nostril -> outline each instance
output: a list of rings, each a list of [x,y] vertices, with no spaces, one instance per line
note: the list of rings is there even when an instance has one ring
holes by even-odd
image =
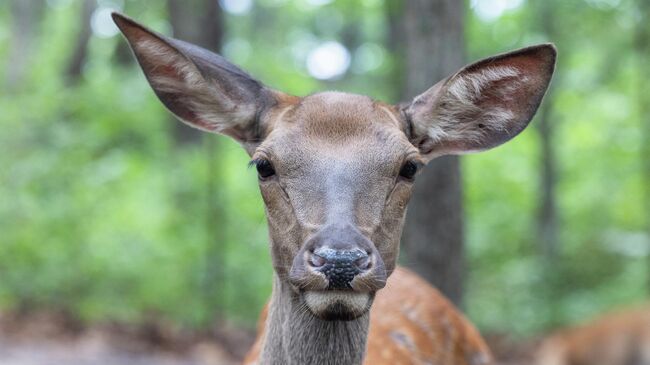
[[[312,267],[319,268],[325,265],[326,261],[326,259],[316,254],[311,254],[309,259],[309,263]]]
[[[360,258],[355,261],[355,265],[356,265],[358,269],[362,270],[366,270],[370,269],[371,265],[372,265],[371,261],[370,256],[366,256],[361,258]]]

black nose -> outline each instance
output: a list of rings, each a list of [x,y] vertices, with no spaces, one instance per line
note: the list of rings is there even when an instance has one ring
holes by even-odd
[[[323,273],[327,278],[329,282],[329,289],[351,289],[351,283],[355,276],[369,269],[371,265],[370,255],[362,249],[342,250],[333,249],[328,247],[320,247],[313,252],[309,258],[309,264],[317,270]]]

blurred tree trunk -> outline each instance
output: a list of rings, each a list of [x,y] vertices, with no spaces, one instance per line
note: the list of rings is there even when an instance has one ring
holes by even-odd
[[[223,199],[219,196],[217,188],[219,177],[218,141],[214,135],[204,133],[180,123],[175,120],[173,134],[177,145],[196,143],[202,140],[206,151],[207,163],[206,199],[207,209],[205,216],[208,240],[205,247],[204,262],[204,269],[201,286],[209,312],[218,315],[218,310],[227,306],[225,272],[227,247],[224,229],[227,225],[224,212],[220,207]],[[224,16],[217,0],[168,0],[167,5],[174,37],[197,45],[214,52],[220,52],[225,32]]]
[[[113,62],[121,66],[125,67],[129,67],[135,64],[136,60],[129,45],[129,43],[121,39],[115,44],[115,48],[112,57]],[[130,2],[125,2],[121,11],[125,14],[132,14],[132,7]]]
[[[556,258],[559,245],[558,232],[558,223],[556,199],[556,164],[554,142],[554,132],[552,124],[552,117],[553,113],[552,102],[552,96],[550,92],[540,110],[537,126],[540,137],[540,161],[541,169],[539,178],[540,194],[538,205],[538,219],[537,224],[538,240],[541,253],[546,260],[551,261]]]
[[[134,56],[129,45],[126,41],[118,41],[115,47],[115,50],[112,56],[114,61],[118,64],[122,66],[129,66],[133,64],[135,60]]]
[[[540,199],[538,203],[538,213],[537,228],[539,248],[547,264],[554,262],[557,257],[559,248],[557,199],[556,194],[557,169],[554,134],[554,126],[556,118],[553,111],[556,77],[549,89],[540,110],[536,126],[539,132],[540,140],[540,164],[541,168],[539,177]],[[541,30],[548,39],[555,40],[555,33],[553,5],[550,1],[539,2],[538,12],[541,23]]]
[[[10,4],[11,18],[10,44],[7,59],[7,64],[5,72],[5,79],[7,90],[13,90],[19,88],[30,65],[30,57],[34,49],[34,43],[40,27],[44,9],[44,0],[13,0]]]
[[[350,52],[354,52],[358,48],[362,42],[362,36],[363,38],[360,22],[355,22],[353,21],[346,24],[342,30],[340,35],[342,43]],[[349,67],[346,72],[350,71]]]
[[[80,14],[80,28],[75,41],[72,55],[69,61],[65,72],[67,85],[72,85],[76,84],[82,76],[83,67],[87,58],[89,41],[92,35],[92,31],[90,23],[92,15],[96,8],[96,0],[84,0],[81,5]]]
[[[200,46],[217,53],[221,50],[224,33],[224,23],[222,11],[217,0],[168,0],[167,5],[174,37]],[[174,122],[174,138],[178,145],[192,143],[196,143],[201,140],[201,132],[182,123]]]
[[[406,259],[406,264],[438,288],[457,305],[461,305],[463,293],[464,254],[462,194],[459,157],[454,156],[446,156],[430,162],[421,175],[417,178],[407,217],[404,234],[404,248]],[[464,44],[464,8],[463,1],[451,0],[407,0],[404,4],[404,10],[401,27],[404,31],[405,61],[406,81],[403,94],[405,101],[425,91],[436,82],[450,75],[463,66],[465,57]]]
[[[645,186],[644,197],[642,204],[644,204],[645,221],[647,238],[646,241],[650,247],[650,80],[650,69],[648,66],[648,60],[650,60],[650,25],[647,20],[650,19],[650,3],[646,0],[639,0],[638,4],[639,8],[639,19],[637,23],[636,46],[638,63],[640,75],[638,82],[639,114],[640,118],[642,135],[641,140],[641,154],[640,159],[643,171],[643,176],[642,180]],[[650,293],[650,254],[647,257],[647,289]]]
[[[389,76],[389,84],[396,86],[391,88],[393,92],[392,96],[394,100],[403,101],[407,99],[405,88],[406,88],[404,64],[405,64],[404,56],[405,52],[404,46],[405,40],[405,21],[403,21],[404,13],[404,8],[401,2],[394,1],[385,3],[385,7],[386,23],[388,27],[388,31],[386,41],[386,46],[392,54],[391,61],[392,72]]]

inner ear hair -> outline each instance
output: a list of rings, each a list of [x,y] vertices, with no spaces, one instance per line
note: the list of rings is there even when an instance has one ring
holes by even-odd
[[[411,141],[419,150],[430,158],[445,154],[459,154],[480,151],[500,145],[520,133],[528,124],[534,115],[548,86],[554,69],[556,54],[554,46],[547,44],[541,44],[485,59],[465,67],[450,77],[438,83],[428,90],[414,99],[409,105],[402,109],[410,124],[412,130]]]
[[[261,115],[280,102],[277,98],[282,94],[267,88],[261,83],[219,55],[189,43],[164,36],[150,30],[127,17],[113,12],[113,19],[127,39],[152,88],[161,101],[178,119],[191,126],[205,131],[224,134],[229,136],[244,144],[253,144],[262,139],[265,128],[261,124]]]
[[[516,84],[528,80],[516,68],[507,66],[492,66],[479,69],[473,72],[459,73],[449,81],[446,92],[442,93],[434,109],[437,122],[431,125],[427,134],[433,143],[447,140],[466,141],[471,144],[490,143],[484,139],[491,139],[490,131],[501,131],[509,134],[509,125],[516,117],[511,105],[515,102]],[[511,132],[517,133],[520,131],[516,130]],[[519,77],[523,78],[519,80],[514,80]]]

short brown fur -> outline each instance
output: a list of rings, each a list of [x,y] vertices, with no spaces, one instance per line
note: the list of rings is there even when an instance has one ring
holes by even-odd
[[[650,303],[643,306],[610,313],[586,323],[559,331],[544,341],[537,355],[537,365],[650,365]]]
[[[272,296],[260,337],[247,362],[266,365],[331,364],[400,364],[479,365],[491,362],[491,356],[479,334],[452,305],[433,288],[412,273],[396,267],[404,218],[417,170],[439,155],[474,152],[494,147],[514,137],[525,128],[535,112],[550,81],[555,61],[555,47],[544,44],[493,57],[467,66],[414,99],[411,103],[393,106],[359,95],[337,92],[323,92],[304,97],[292,96],[270,89],[222,57],[195,46],[154,33],[130,19],[115,13],[113,18],[129,42],[151,86],[165,106],[183,122],[208,132],[224,134],[242,143],[259,172],[259,185],[266,211],[274,275]]]
[[[451,364],[458,365],[489,364],[491,360],[490,351],[478,332],[453,305],[435,289],[407,269],[397,267],[384,289],[378,292],[370,313],[371,324],[368,336],[367,353],[363,365]],[[261,313],[258,325],[258,336],[256,342],[244,361],[244,365],[255,365],[259,359],[264,339],[268,310],[268,303]]]

